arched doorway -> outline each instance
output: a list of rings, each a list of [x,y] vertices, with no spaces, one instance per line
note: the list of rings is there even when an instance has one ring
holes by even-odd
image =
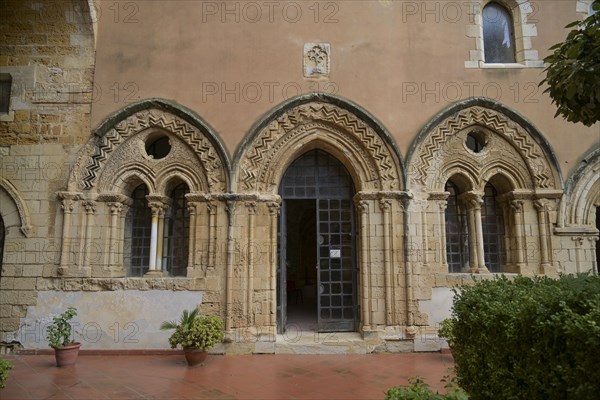
[[[354,211],[352,199],[355,191],[351,177],[346,169],[336,158],[321,150],[311,150],[298,158],[286,170],[280,185],[280,194],[283,202],[279,228],[280,232],[277,303],[278,313],[278,333],[284,333],[287,327],[293,324],[295,329],[310,330],[322,332],[343,331],[356,331],[358,324],[357,273]]]

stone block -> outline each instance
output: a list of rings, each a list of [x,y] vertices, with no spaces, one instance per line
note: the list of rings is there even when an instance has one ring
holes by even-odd
[[[12,316],[12,308],[13,306],[9,304],[4,304],[0,305],[0,318],[7,318]]]
[[[35,290],[36,288],[36,278],[14,278],[13,285],[13,289],[16,290]]]

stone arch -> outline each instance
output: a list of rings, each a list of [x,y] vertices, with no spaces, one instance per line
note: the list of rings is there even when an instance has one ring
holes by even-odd
[[[600,207],[600,147],[597,147],[588,153],[582,160],[577,168],[573,172],[568,179],[564,195],[561,203],[559,223],[562,226],[576,226],[587,225],[591,226],[595,225],[594,214],[595,216],[595,207]]]
[[[229,180],[228,173],[230,165],[229,157],[223,144],[213,129],[202,119],[190,110],[173,102],[160,99],[149,99],[131,105],[108,117],[93,132],[92,137],[79,154],[68,183],[68,191],[72,192],[83,191],[93,191],[98,185],[99,178],[106,167],[108,159],[123,145],[139,133],[153,129],[158,129],[183,142],[195,153],[203,175],[206,181],[206,191],[219,193],[227,190]]]
[[[442,160],[455,157],[448,152],[448,145],[454,138],[474,127],[483,128],[495,142],[496,155],[484,154],[480,157],[470,157],[481,169],[496,165],[519,182],[518,189],[544,190],[561,189],[562,183],[559,165],[551,147],[538,130],[522,116],[498,103],[484,98],[472,98],[449,107],[433,118],[419,133],[413,142],[407,156],[407,184],[411,189],[424,188],[435,191],[436,180],[430,178],[436,175],[436,168]]]
[[[30,213],[27,205],[20,195],[18,191],[11,182],[4,178],[0,177],[0,200],[6,196],[8,198],[0,202],[0,212],[4,220],[5,229],[12,226],[20,226],[21,233],[26,237],[30,237],[32,231],[32,227]]]
[[[377,120],[360,107],[344,99],[324,94],[311,94],[294,98],[277,107],[252,128],[236,152],[234,164],[234,176],[232,180],[236,190],[240,192],[264,192],[276,194],[279,181],[287,166],[298,156],[309,149],[319,147],[329,152],[337,158],[347,167],[354,179],[357,191],[389,191],[404,189],[401,158],[395,143],[389,134]]]

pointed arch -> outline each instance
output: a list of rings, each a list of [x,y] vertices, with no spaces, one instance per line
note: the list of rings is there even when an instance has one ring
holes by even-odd
[[[563,185],[558,162],[550,145],[536,128],[522,116],[497,102],[484,98],[473,98],[452,105],[433,118],[419,133],[413,142],[407,155],[407,185],[412,188],[423,187],[432,190],[439,189],[438,171],[442,171],[443,163],[448,160],[460,158],[462,162],[482,169],[494,164],[519,185],[518,189],[545,190],[561,190]],[[474,155],[457,142],[462,139],[460,135],[466,135],[472,129],[483,129],[491,142],[488,149]],[[456,153],[464,153],[464,158]]]
[[[227,190],[229,179],[230,162],[228,154],[218,135],[204,120],[192,111],[176,103],[161,99],[147,99],[129,106],[115,113],[104,120],[93,132],[92,138],[83,148],[79,154],[68,183],[68,191],[93,191],[109,159],[125,142],[141,132],[151,130],[158,130],[163,132],[171,138],[181,141],[187,145],[196,155],[196,161],[203,176],[196,180],[206,180],[207,186],[205,190],[211,192],[223,192]]]
[[[596,224],[594,218],[596,207],[600,207],[600,147],[596,147],[583,157],[579,165],[572,173],[567,181],[565,192],[561,204],[559,222],[560,226],[578,226],[587,225],[592,226]]]
[[[4,219],[5,228],[18,224],[22,233],[25,237],[29,237],[31,235],[32,227],[30,213],[26,203],[22,198],[17,190],[11,182],[4,178],[0,177],[0,192],[3,190],[12,201],[13,204],[16,209],[18,216],[18,221],[13,221],[13,218],[8,218],[8,214],[14,214],[14,210],[9,210],[12,208],[9,202],[0,201],[0,211]]]
[[[241,192],[265,192],[276,194],[278,184],[287,166],[299,155],[313,148],[321,148],[329,152],[341,161],[350,172],[359,191],[400,190],[404,188],[401,159],[398,149],[393,140],[381,123],[359,106],[347,100],[324,94],[311,94],[293,98],[277,107],[252,128],[238,149],[234,158],[233,180],[234,190]]]

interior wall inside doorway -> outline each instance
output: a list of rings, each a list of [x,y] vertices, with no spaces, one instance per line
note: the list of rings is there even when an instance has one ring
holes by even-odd
[[[316,199],[300,199],[298,200],[286,200],[286,211],[287,241],[286,258],[287,301],[288,327],[292,324],[304,330],[316,330],[317,326],[317,250]]]

